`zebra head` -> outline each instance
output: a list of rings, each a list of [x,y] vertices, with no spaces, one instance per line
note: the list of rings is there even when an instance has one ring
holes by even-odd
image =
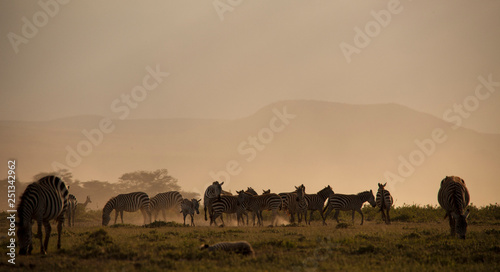
[[[376,207],[376,203],[374,195],[373,196],[373,192],[371,189],[369,193],[370,194],[368,200],[367,200],[370,204],[372,207]]]
[[[467,228],[467,219],[469,215],[470,211],[468,208],[467,210],[463,215],[461,214],[457,214],[456,212],[452,212],[451,215],[452,217],[455,221],[455,230],[458,235],[461,239],[465,239]]]
[[[295,185],[296,190],[295,192],[297,195],[297,202],[299,202],[304,198],[305,192],[305,187],[302,183],[302,185],[298,187],[296,186]]]
[[[193,205],[194,209],[198,215],[199,213],[199,206],[201,205],[199,205],[201,201],[201,199],[197,200],[198,199],[193,198],[191,201]]]
[[[245,192],[250,194],[253,195],[258,195],[258,193],[251,187],[247,187],[247,190]]]
[[[240,190],[242,191],[236,191],[236,192],[238,195],[238,204],[236,205],[243,205],[243,204],[248,202],[251,196],[250,194],[245,192],[246,191]]]
[[[225,182],[219,183],[218,181],[214,181],[212,185],[215,191],[215,195],[216,194],[218,199],[220,200],[220,198],[222,191],[222,186],[224,183]]]
[[[387,183],[384,184],[378,183],[379,189],[385,190],[385,187]]]
[[[334,194],[334,192],[331,187],[331,186],[328,185],[328,186],[321,190],[317,192],[318,195],[328,197],[332,194]]]
[[[33,248],[32,243],[32,230],[31,232],[32,227],[29,221],[27,222],[20,222],[18,225],[19,228],[17,232],[17,236],[19,237],[20,247],[19,253],[20,255],[24,255],[31,254]]]

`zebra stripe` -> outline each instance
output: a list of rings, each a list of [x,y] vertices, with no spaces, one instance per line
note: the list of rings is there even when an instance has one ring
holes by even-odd
[[[281,197],[276,194],[254,195],[248,193],[243,191],[238,192],[238,201],[239,205],[245,209],[250,211],[257,215],[258,221],[258,225],[262,226],[263,222],[262,211],[267,210],[271,210],[272,214],[271,225],[277,225],[277,213],[280,208],[281,210],[282,202]]]
[[[103,208],[102,223],[103,226],[107,226],[110,220],[110,215],[113,210],[116,210],[115,217],[115,225],[117,220],[120,213],[122,225],[123,223],[123,212],[134,212],[141,209],[144,219],[144,224],[148,223],[147,222],[147,218],[149,217],[149,223],[151,223],[150,200],[147,194],[143,192],[135,192],[127,194],[120,194],[110,199]]]
[[[329,186],[328,186],[323,189],[317,192],[317,194],[305,194],[305,197],[308,203],[308,210],[310,210],[310,214],[309,225],[312,220],[312,216],[315,210],[319,211],[320,214],[323,222],[323,225],[326,225],[325,218],[323,212],[323,208],[325,204],[326,198],[327,200],[329,196],[334,193],[331,187]]]
[[[37,220],[38,234],[36,235],[40,238],[41,253],[46,254],[51,231],[50,219],[56,219],[57,223],[58,238],[57,247],[59,250],[61,246],[61,240],[62,226],[66,212],[69,192],[64,182],[59,177],[53,176],[46,176],[35,182],[28,185],[21,197],[20,203],[18,207],[19,225],[17,234],[19,238],[19,243],[20,247],[19,254],[22,255],[31,254],[32,250],[32,227],[31,220]],[[46,234],[44,243],[42,243],[43,234],[42,233],[42,224],[44,225]]]
[[[160,193],[150,199],[151,207],[151,213],[154,218],[156,222],[159,212],[161,211],[165,222],[166,220],[166,210],[175,208],[178,210],[175,212],[180,211],[180,206],[183,199],[181,194],[177,191],[172,191],[168,192]]]
[[[185,221],[188,214],[191,216],[191,226],[195,226],[194,221],[194,213],[199,214],[199,203],[202,199],[198,200],[193,198],[192,200],[184,199],[182,200],[181,205],[181,213],[183,213],[184,223],[184,225],[186,225]]]
[[[207,221],[207,208],[211,219],[213,216],[212,203],[217,197],[219,200],[222,192],[222,187],[221,187],[224,183],[225,182],[219,183],[218,181],[214,181],[212,185],[208,186],[205,192],[204,197],[204,205],[205,221]]]
[[[382,214],[382,219],[387,223],[385,224],[390,224],[390,219],[389,212],[393,203],[393,198],[390,193],[389,191],[385,190],[385,187],[387,183],[384,184],[378,183],[379,188],[377,192],[376,199],[376,203],[377,207],[379,207]]]
[[[464,214],[464,209],[468,206],[470,198],[469,193],[464,180],[456,176],[448,176],[441,181],[441,185],[438,194],[438,201],[440,205],[446,212],[445,218],[449,216],[449,222],[451,235],[454,236],[456,232],[460,238],[465,239],[467,228],[467,218],[471,210],[467,209]]]
[[[205,244],[200,247],[201,250],[207,249],[209,251],[222,250],[222,251],[238,253],[238,254],[249,255],[255,258],[255,254],[253,249],[251,245],[246,241],[238,241],[236,242],[222,242],[215,244],[211,246]]]
[[[78,202],[75,196],[71,194],[70,193],[68,199],[67,212],[68,222],[68,226],[74,226],[74,220],[76,212],[76,210]]]
[[[279,193],[280,198],[281,196],[282,202],[282,209],[287,212],[290,216],[290,223],[294,223],[295,221],[295,214],[298,213],[298,209],[297,194],[294,192],[291,192],[287,193]]]
[[[376,207],[376,202],[372,190],[366,191],[353,195],[333,194],[329,197],[327,206],[324,209],[328,209],[325,215],[326,218],[334,208],[336,211],[334,217],[339,224],[338,215],[340,210],[345,211],[352,210],[352,220],[354,225],[354,216],[356,211],[360,214],[362,218],[361,223],[363,226],[364,217],[361,208],[364,202],[368,201],[372,206],[372,207]]]
[[[235,213],[237,214],[237,220],[239,225],[240,219],[243,220],[242,215],[246,215],[248,220],[248,215],[245,210],[245,207],[238,205],[238,196],[221,196],[220,199],[214,199],[212,205],[213,215],[211,216],[211,220],[210,225],[214,224],[217,225],[216,220],[220,215],[222,223],[221,227],[225,224],[222,215],[222,213],[230,214]]]

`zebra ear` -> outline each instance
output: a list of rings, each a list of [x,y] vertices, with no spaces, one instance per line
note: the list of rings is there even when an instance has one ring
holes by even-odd
[[[387,185],[387,181],[383,186],[385,187]]]
[[[293,186],[297,189],[298,191],[298,187],[297,186]]]
[[[225,183],[223,182],[219,184],[221,185],[221,186]]]
[[[197,202],[201,202],[202,199],[198,199],[200,200],[197,200]]]

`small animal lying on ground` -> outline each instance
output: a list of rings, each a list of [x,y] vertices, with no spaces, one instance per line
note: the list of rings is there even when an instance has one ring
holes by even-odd
[[[246,241],[238,241],[236,242],[223,242],[217,243],[211,246],[204,244],[200,247],[201,250],[206,249],[210,251],[219,250],[221,250],[229,252],[234,252],[240,254],[246,255],[250,255],[255,258],[255,254],[253,249],[251,245]]]

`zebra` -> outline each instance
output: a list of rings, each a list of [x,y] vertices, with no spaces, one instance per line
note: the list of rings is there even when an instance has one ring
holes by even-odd
[[[254,257],[255,257],[255,253],[251,245],[246,241],[238,241],[236,242],[222,242],[215,244],[211,246],[204,244],[200,247],[200,250],[205,250],[211,251],[220,250],[228,252],[232,252],[244,255],[248,255]]]
[[[281,197],[282,201],[282,209],[287,212],[290,216],[290,223],[294,223],[295,221],[295,215],[298,211],[298,207],[297,196],[296,192],[290,192],[286,193],[279,193],[278,195]]]
[[[214,224],[217,225],[216,220],[220,215],[222,223],[221,227],[225,225],[222,215],[224,213],[228,214],[237,213],[237,221],[239,225],[241,219],[242,223],[244,214],[247,218],[248,223],[248,215],[246,211],[245,212],[245,207],[238,205],[238,196],[221,196],[220,199],[215,199],[212,203],[212,207],[213,215],[211,216],[211,220],[210,225]]]
[[[115,220],[115,225],[120,212],[121,221],[123,225],[123,212],[134,212],[140,209],[143,215],[144,219],[144,224],[148,223],[147,222],[147,218],[149,218],[149,223],[151,223],[150,200],[147,194],[143,192],[134,192],[127,194],[120,194],[116,196],[111,198],[105,205],[103,209],[102,222],[102,226],[107,226],[110,220],[110,215],[113,209],[116,211]]]
[[[220,199],[222,191],[222,187],[221,187],[224,183],[225,182],[220,183],[217,181],[213,181],[212,185],[208,186],[205,192],[204,197],[204,205],[205,221],[207,221],[207,208],[211,219],[213,215],[212,207],[212,203],[216,198]]]
[[[57,230],[58,234],[57,249],[61,249],[61,239],[62,227],[65,217],[67,206],[69,191],[65,184],[59,177],[53,176],[46,176],[27,186],[22,196],[17,210],[19,219],[17,235],[19,238],[20,249],[18,254],[22,255],[31,254],[33,248],[32,243],[32,219],[37,221],[38,232],[37,236],[40,240],[40,253],[46,254],[51,231],[50,220],[55,219],[57,222]],[[45,228],[45,241],[42,243],[43,236],[42,231],[42,223]]]
[[[306,198],[305,197],[305,187],[302,183],[302,185],[298,187],[295,186],[296,190],[297,198],[296,200],[298,205],[297,206],[298,222],[301,223],[302,219],[303,216],[306,224],[307,226],[307,218],[308,202]]]
[[[444,218],[449,217],[449,222],[451,235],[453,236],[457,233],[460,238],[465,239],[467,227],[467,218],[471,210],[467,209],[464,213],[464,209],[469,205],[470,196],[464,180],[456,176],[446,176],[441,182],[440,188],[438,192],[438,201],[440,205],[446,212],[446,214]]]
[[[389,212],[393,203],[393,198],[390,193],[390,192],[385,189],[385,187],[387,183],[384,184],[378,183],[379,188],[376,195],[376,201],[377,207],[379,207],[382,214],[382,218],[385,222],[386,224],[390,224],[390,219]]]
[[[246,192],[242,191],[237,191],[238,195],[238,202],[241,206],[257,215],[258,221],[258,225],[263,225],[262,210],[271,210],[272,214],[271,225],[277,225],[277,214],[278,210],[282,208],[282,201],[280,196],[276,194],[270,194],[260,195],[254,196]]]
[[[194,221],[194,213],[199,214],[199,204],[201,200],[201,199],[198,200],[194,198],[192,200],[184,199],[182,200],[181,205],[181,211],[179,212],[183,213],[184,223],[184,225],[186,225],[185,220],[188,213],[191,217],[191,226],[195,226]]]
[[[67,207],[68,227],[74,226],[74,221],[76,213],[77,206],[78,202],[76,198],[73,194],[69,194],[68,198]]]
[[[251,187],[247,187],[247,190],[245,192],[251,195],[258,195],[258,193]]]
[[[161,211],[165,222],[166,220],[166,210],[170,209],[175,208],[180,211],[180,206],[183,199],[182,195],[177,191],[171,191],[169,192],[159,193],[150,199],[150,205],[151,215],[154,216],[154,221],[156,221],[158,217],[159,212]]]
[[[328,186],[323,189],[317,192],[317,194],[305,194],[305,197],[308,203],[308,210],[310,210],[310,214],[309,225],[312,220],[312,216],[314,212],[314,211],[318,210],[320,214],[323,221],[323,225],[326,225],[325,218],[323,212],[323,208],[326,200],[330,195],[334,193],[331,187],[329,186]]]
[[[345,211],[352,210],[352,220],[354,225],[354,217],[356,210],[362,217],[360,225],[363,225],[364,217],[361,208],[364,202],[368,201],[372,206],[372,207],[376,207],[376,202],[372,190],[359,193],[355,195],[333,194],[329,197],[328,202],[323,211],[327,209],[325,216],[326,219],[331,212],[334,208],[336,211],[334,217],[339,224],[338,215],[340,210]]]

